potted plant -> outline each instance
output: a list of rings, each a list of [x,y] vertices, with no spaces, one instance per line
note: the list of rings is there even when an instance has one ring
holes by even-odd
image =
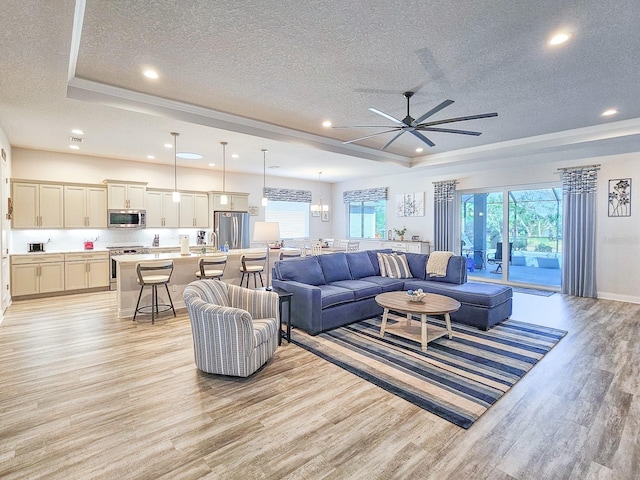
[[[394,229],[394,232],[399,236],[400,240],[400,241],[404,241],[404,234],[405,236],[407,229],[404,225],[402,229]]]

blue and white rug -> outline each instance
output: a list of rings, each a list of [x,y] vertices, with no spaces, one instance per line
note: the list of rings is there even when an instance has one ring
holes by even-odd
[[[408,339],[389,331],[381,339],[379,333],[381,319],[379,317],[355,323],[313,337],[298,330],[292,331],[292,342],[321,357],[402,398],[463,428],[468,428],[538,362],[550,350],[566,335],[566,331],[510,320],[505,321],[486,332],[453,322],[454,339],[443,337],[429,343],[427,352],[421,351],[419,338]],[[445,322],[429,318],[429,323],[443,328]],[[390,314],[389,325],[395,321]]]

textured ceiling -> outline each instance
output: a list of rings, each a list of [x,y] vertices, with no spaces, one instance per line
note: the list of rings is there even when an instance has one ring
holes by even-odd
[[[202,0],[125,2],[85,1],[5,2],[3,15],[11,20],[3,31],[0,50],[6,70],[0,78],[0,122],[12,145],[68,152],[69,129],[75,126],[85,129],[84,154],[143,160],[147,154],[156,154],[156,161],[172,161],[172,154],[157,147],[171,140],[168,131],[181,131],[180,146],[205,154],[205,161],[220,160],[220,140],[229,141],[229,150],[246,160],[234,168],[259,173],[262,166],[260,148],[269,148],[268,162],[280,164],[279,175],[314,178],[321,169],[326,181],[387,174],[436,157],[503,142],[640,118],[640,97],[636,92],[640,61],[640,37],[635,30],[640,21],[640,4],[636,1],[474,1],[337,1],[295,2],[286,0],[251,2]],[[407,115],[403,91],[416,90],[410,110],[414,119],[448,98],[456,102],[433,116],[432,120],[498,111],[498,117],[451,124],[447,127],[484,132],[478,137],[431,132],[427,136],[437,145],[418,155],[414,148],[424,145],[410,134],[403,135],[385,152],[378,151],[393,135],[388,133],[344,147],[341,142],[376,132],[370,129],[325,129],[320,123],[328,118],[336,125],[388,125],[387,121],[367,109],[372,106],[400,119]],[[545,42],[559,28],[569,31],[573,38],[564,46],[552,48]],[[145,67],[154,67],[161,76],[154,82],[140,75]],[[605,118],[600,115],[609,106],[620,109],[618,116]]]

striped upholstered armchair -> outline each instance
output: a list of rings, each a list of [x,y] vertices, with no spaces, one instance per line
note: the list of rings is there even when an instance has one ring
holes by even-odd
[[[199,280],[191,283],[185,288],[184,297],[191,323],[194,345],[196,367],[205,372],[224,375],[246,377],[252,374],[272,357],[277,347],[279,331],[278,314],[278,296],[275,292],[252,290],[216,280]]]

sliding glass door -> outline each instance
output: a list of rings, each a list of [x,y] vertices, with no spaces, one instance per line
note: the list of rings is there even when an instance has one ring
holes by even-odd
[[[473,277],[484,278],[507,283],[518,283],[536,286],[560,287],[561,274],[562,224],[561,187],[544,188],[478,192],[460,192],[461,212],[461,254],[467,257],[468,276]]]

